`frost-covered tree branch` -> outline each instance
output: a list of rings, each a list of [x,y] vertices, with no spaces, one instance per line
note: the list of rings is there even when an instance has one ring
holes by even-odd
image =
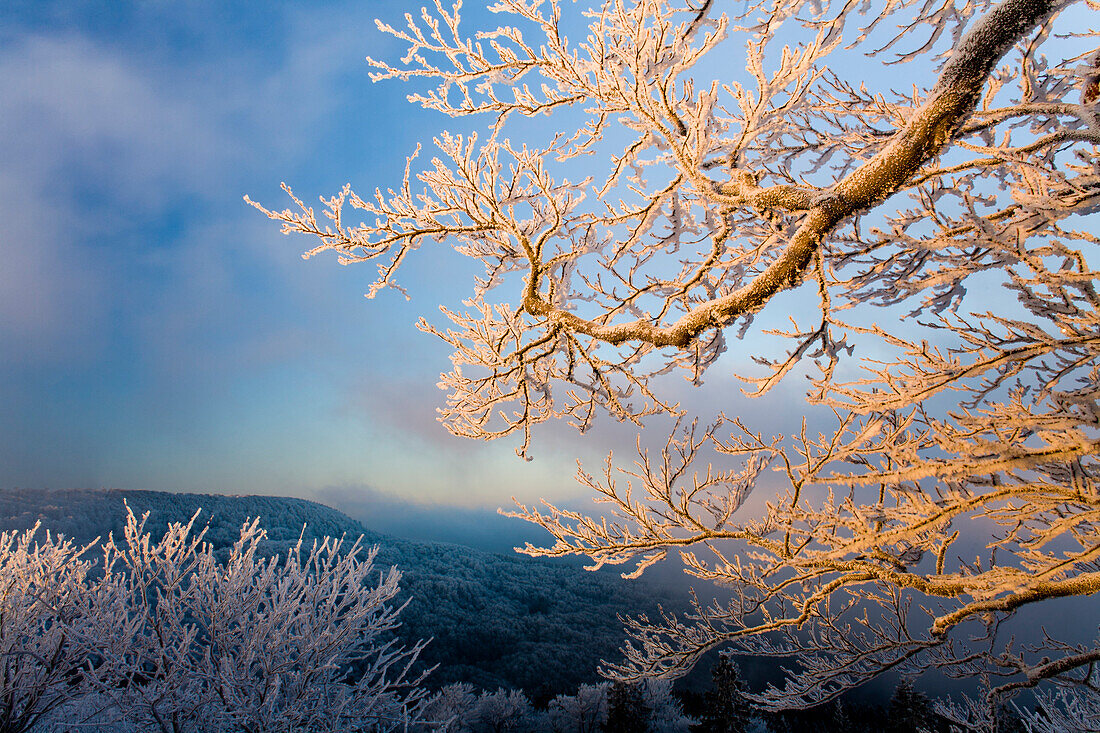
[[[334,249],[344,263],[382,260],[371,296],[394,283],[399,265],[421,246],[445,243],[485,264],[464,313],[443,309],[453,328],[419,325],[454,346],[454,369],[441,380],[449,400],[440,417],[455,434],[484,439],[520,432],[526,456],[533,424],[563,417],[585,431],[598,411],[642,425],[653,413],[681,414],[661,393],[659,376],[678,370],[693,383],[791,289],[816,307],[795,309],[779,353],[749,354],[742,370],[751,396],[765,395],[789,374],[810,372],[809,406],[832,417],[829,427],[767,438],[735,418],[729,438],[694,426],[672,435],[657,460],[639,446],[639,463],[622,475],[610,459],[602,478],[578,473],[607,509],[603,516],[521,507],[519,514],[551,531],[556,543],[531,554],[586,554],[596,565],[631,564],[634,575],[676,550],[691,573],[735,588],[731,604],[698,606],[690,619],[637,620],[625,663],[609,669],[618,678],[681,673],[715,645],[798,659],[786,686],[758,693],[759,703],[811,706],[892,667],[996,678],[994,698],[1040,682],[1068,683],[1093,652],[1051,640],[1033,650],[1007,649],[1003,622],[1035,603],[1100,591],[1100,495],[1096,486],[1100,414],[1100,298],[1095,290],[1096,212],[1100,205],[1100,113],[1096,95],[1098,33],[1080,20],[1096,18],[1097,0],[975,0],[963,3],[760,1],[741,6],[617,0],[587,11],[579,42],[566,6],[552,0],[499,0],[490,9],[509,19],[492,30],[465,32],[457,4],[407,16],[404,28],[378,25],[409,48],[400,62],[371,61],[377,78],[413,84],[410,101],[457,118],[473,116],[489,123],[487,135],[440,133],[428,166],[411,157],[399,187],[361,199],[348,188],[323,203],[323,218],[295,197],[296,210],[259,209],[291,232],[319,238],[306,257]],[[746,521],[738,511],[768,466],[788,484],[761,518]],[[876,88],[873,65],[905,70],[912,88]],[[740,467],[707,468],[711,450]],[[984,652],[966,648],[967,633],[989,640]],[[523,119],[552,117],[553,133]],[[369,221],[346,225],[346,207]]]
[[[893,667],[912,672],[935,666],[956,676],[998,675],[1009,680],[990,691],[993,698],[1049,680],[1065,683],[1087,677],[1100,649],[1068,646],[1051,639],[1011,655],[1001,648],[1000,622],[1025,606],[1061,597],[1090,595],[1100,588],[1095,468],[1075,462],[1088,484],[1083,492],[1062,482],[1055,463],[1008,474],[984,487],[973,476],[922,491],[920,479],[884,480],[867,491],[841,490],[855,479],[833,470],[842,466],[889,465],[896,455],[919,448],[918,417],[876,425],[838,412],[836,431],[812,437],[804,428],[792,449],[752,434],[738,422],[733,438],[717,439],[718,423],[700,434],[695,425],[672,438],[656,459],[642,450],[632,469],[616,468],[609,458],[602,482],[582,472],[578,477],[602,496],[605,519],[593,518],[547,505],[546,512],[522,506],[517,514],[546,528],[557,540],[551,548],[526,547],[530,555],[588,555],[598,565],[632,563],[634,576],[672,550],[679,550],[689,574],[732,587],[734,598],[726,604],[696,603],[686,618],[634,619],[625,662],[606,668],[613,677],[627,679],[687,672],[708,649],[731,644],[745,654],[786,658],[798,666],[785,687],[756,695],[760,704],[812,706]],[[769,503],[763,519],[745,522],[734,517],[770,458],[787,478],[789,490]],[[744,471],[688,473],[708,444],[718,452],[747,457]],[[958,553],[975,545],[960,539],[960,529],[984,525],[999,527],[985,547],[987,557],[968,562]],[[989,640],[985,649],[973,642],[974,635]],[[1055,543],[1063,552],[1041,550]]]
[[[87,557],[91,548],[75,546],[71,541],[49,535],[40,536],[37,525],[26,533],[7,532],[0,534],[0,730],[15,733],[32,730],[41,719],[79,694],[84,670],[89,664],[94,671],[97,663],[89,661],[84,639],[96,633],[111,615],[103,610],[110,607],[111,594],[103,585],[90,583],[88,576],[93,564]]]

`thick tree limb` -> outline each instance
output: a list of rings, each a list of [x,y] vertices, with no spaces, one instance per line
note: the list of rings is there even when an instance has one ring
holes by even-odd
[[[686,348],[704,330],[724,326],[741,315],[756,311],[779,291],[799,283],[825,237],[847,218],[865,210],[903,188],[921,167],[934,158],[970,119],[991,71],[1012,45],[1067,4],[1069,0],[1005,0],[977,21],[946,63],[932,92],[905,127],[898,131],[884,149],[833,188],[818,195],[783,253],[750,283],[725,296],[696,306],[669,326],[661,327],[644,320],[621,324],[602,324],[554,307],[543,298],[538,289],[541,273],[534,262],[522,303],[526,311],[574,331],[611,344],[637,340],[658,347]],[[772,194],[781,208],[800,208],[807,195],[777,191]],[[792,194],[797,198],[786,204]]]

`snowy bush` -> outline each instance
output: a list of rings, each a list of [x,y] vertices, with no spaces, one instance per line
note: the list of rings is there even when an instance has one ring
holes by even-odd
[[[444,687],[426,703],[423,713],[424,719],[429,728],[424,729],[444,733],[471,733],[474,722],[474,710],[477,700],[473,685],[466,683],[454,683]]]
[[[608,703],[607,696],[609,683],[603,683],[595,685],[582,685],[573,696],[559,695],[551,700],[548,707],[550,725],[554,733],[596,733],[602,730],[608,715]]]
[[[50,711],[42,726],[59,731],[73,724],[168,733],[238,731],[401,731],[417,719],[424,693],[407,674],[423,645],[401,649],[392,638],[400,609],[389,604],[398,591],[399,572],[392,568],[374,580],[376,548],[364,551],[360,544],[327,538],[305,550],[300,542],[284,555],[262,559],[256,552],[265,535],[257,519],[245,524],[223,563],[193,524],[172,523],[163,538],[155,542],[129,508],[122,540],[108,539],[99,565],[84,558],[91,551],[46,535],[43,542],[33,543],[34,531],[0,535],[0,569],[5,591],[0,601],[0,661],[3,665],[0,731],[26,731]]]
[[[81,547],[47,533],[41,541],[35,541],[39,525],[28,531],[0,533],[0,729],[8,733],[20,733],[31,729],[41,717],[68,702],[83,685],[85,674],[94,670],[96,662],[89,659],[80,640],[96,632],[105,616],[100,613],[104,599],[99,593],[104,587],[87,579],[93,564],[87,557],[90,546]]]
[[[671,680],[651,678],[647,678],[638,683],[641,691],[641,695],[644,706],[649,710],[649,733],[687,733],[689,729],[696,721],[689,717],[684,715],[680,702],[673,694]]]
[[[523,691],[513,690],[506,690],[502,688],[493,693],[483,692],[476,702],[474,717],[476,730],[491,733],[519,732],[529,730],[528,720],[533,712],[529,701]]]

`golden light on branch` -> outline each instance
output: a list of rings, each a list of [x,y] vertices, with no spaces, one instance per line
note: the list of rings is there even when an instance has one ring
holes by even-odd
[[[593,517],[548,505],[517,512],[550,531],[555,543],[530,555],[586,555],[594,565],[626,564],[635,576],[671,552],[680,552],[688,572],[733,588],[729,604],[697,606],[688,618],[636,619],[624,661],[607,669],[616,678],[682,673],[714,646],[798,660],[784,686],[758,692],[757,703],[777,707],[813,706],[890,669],[914,672],[929,668],[990,680],[988,713],[1001,697],[1040,683],[1079,690],[1068,709],[1100,709],[1096,649],[1047,639],[1026,649],[1003,647],[998,630],[1022,606],[1100,591],[1100,491],[1096,458],[1100,435],[1100,297],[1095,289],[1100,199],[1100,110],[1092,93],[1098,32],[1080,24],[1100,9],[1096,0],[975,0],[963,3],[758,1],[724,13],[713,4],[678,6],[664,0],[616,0],[584,13],[589,27],[579,42],[568,37],[567,6],[551,0],[498,0],[499,27],[468,34],[456,6],[407,16],[404,29],[379,25],[409,48],[397,66],[373,59],[374,78],[418,84],[411,101],[453,117],[481,116],[491,129],[487,136],[440,133],[432,161],[419,170],[413,156],[398,187],[363,199],[348,190],[322,201],[326,224],[296,198],[297,211],[257,207],[290,233],[310,234],[348,263],[382,258],[376,289],[394,286],[394,272],[412,251],[446,244],[486,266],[462,312],[443,309],[453,328],[419,324],[455,348],[441,420],[456,434],[482,439],[520,433],[525,457],[533,424],[563,417],[584,430],[600,411],[643,427],[649,415],[682,411],[663,396],[657,378],[677,369],[693,384],[781,293],[801,287],[818,306],[813,325],[764,332],[787,339],[785,352],[752,355],[761,372],[743,376],[758,397],[792,373],[812,372],[807,402],[832,414],[832,425],[816,435],[804,424],[786,437],[767,438],[738,419],[672,433],[657,459],[641,447],[634,467],[577,474],[605,510]],[[738,512],[768,466],[789,484],[760,518],[745,521]],[[878,62],[913,71],[911,90],[871,89],[865,67]],[[518,135],[514,118],[548,115],[559,121],[552,133]],[[741,467],[720,470],[708,465],[715,453]],[[347,226],[346,206],[373,222]],[[976,562],[959,558],[962,548],[985,552]],[[989,644],[968,647],[960,641],[975,634]]]

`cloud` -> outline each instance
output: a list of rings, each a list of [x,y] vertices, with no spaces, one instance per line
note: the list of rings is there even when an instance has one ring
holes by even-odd
[[[447,347],[412,327],[421,313],[438,322],[437,302],[453,306],[470,292],[465,257],[420,252],[403,277],[415,299],[410,305],[391,293],[370,303],[361,298],[373,268],[338,268],[328,258],[303,264],[298,256],[306,243],[280,238],[274,225],[240,202],[243,192],[265,200],[285,178],[309,198],[347,180],[391,185],[412,142],[450,123],[407,106],[401,84],[369,85],[364,55],[394,56],[371,31],[370,15],[386,9],[336,2],[324,10],[266,9],[275,31],[260,39],[242,36],[248,24],[203,24],[202,12],[186,16],[179,4],[163,4],[141,24],[105,31],[78,27],[7,33],[0,55],[0,330],[5,374],[16,364],[56,364],[67,383],[93,386],[103,394],[81,396],[78,409],[40,392],[27,395],[27,404],[51,400],[57,417],[44,416],[40,436],[71,435],[65,451],[97,456],[105,483],[249,486],[314,487],[363,475],[385,490],[474,506],[506,506],[511,493],[528,502],[541,494],[560,499],[583,494],[572,478],[577,456],[596,471],[610,447],[628,464],[633,457],[634,429],[604,416],[585,437],[561,422],[537,428],[533,464],[516,459],[511,438],[487,444],[452,437],[434,418],[445,396],[434,387],[438,372],[449,368]],[[146,31],[186,37],[204,52],[192,53],[144,40]],[[73,423],[75,409],[85,410],[80,428],[63,429]]]
[[[94,347],[93,330],[102,317],[100,281],[94,274],[97,264],[92,257],[76,248],[64,237],[65,219],[56,207],[29,192],[23,181],[7,171],[0,171],[0,288],[0,346],[9,364],[35,363],[46,353],[69,359]]]
[[[276,64],[197,57],[154,57],[125,31],[108,41],[72,30],[51,34],[10,34],[0,53],[0,215],[0,338],[10,363],[62,363],[80,354],[86,361],[112,330],[127,329],[129,318],[167,320],[230,321],[251,276],[232,259],[269,257],[253,243],[269,244],[276,232],[240,201],[252,173],[271,179],[270,166],[287,166],[310,149],[316,129],[339,102],[335,80],[349,67],[362,64],[363,44],[348,27],[328,34],[323,19],[289,11],[284,20],[294,30]],[[252,350],[278,352],[274,337],[292,346],[293,335],[261,336],[269,345]],[[213,217],[219,240],[200,242],[191,232],[209,228]]]
[[[226,156],[233,147],[196,105],[174,93],[169,81],[145,74],[136,61],[79,36],[52,37],[32,36],[13,44],[0,56],[0,87],[5,113],[0,120],[0,137],[8,167],[20,173],[30,187],[84,196],[95,201],[145,208],[162,204],[181,190],[198,191],[210,162]],[[118,211],[115,218],[126,219],[126,211]]]
[[[527,542],[546,544],[552,543],[552,538],[545,530],[518,519],[502,516],[492,509],[463,507],[447,504],[419,502],[387,494],[369,485],[350,484],[323,488],[313,496],[317,501],[334,507],[363,523],[365,527],[377,532],[417,540],[460,544],[494,552],[509,554]]]
[[[173,99],[116,56],[83,39],[30,37],[9,45],[0,55],[0,158],[6,162],[0,176],[0,218],[6,223],[0,236],[0,261],[4,262],[0,300],[0,336],[19,361],[64,360],[91,347],[110,327],[104,321],[119,283],[110,281],[119,254],[116,238],[153,209],[165,207],[180,190],[197,191],[203,162],[228,146],[191,108]]]

